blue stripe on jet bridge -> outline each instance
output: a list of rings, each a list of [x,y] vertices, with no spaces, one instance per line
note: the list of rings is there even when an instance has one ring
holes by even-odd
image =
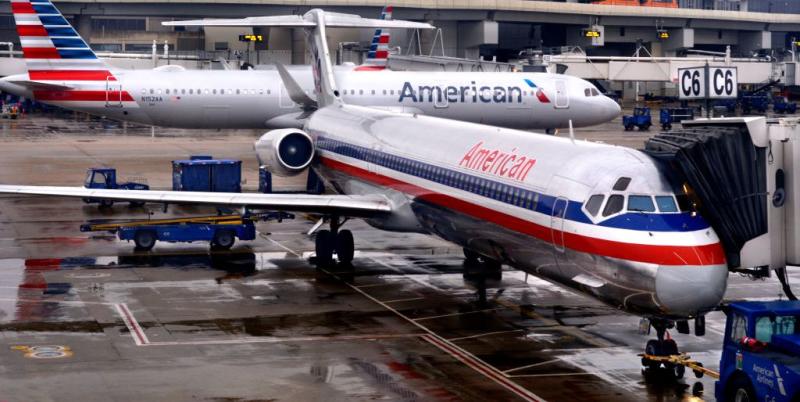
[[[341,141],[320,137],[317,142],[318,148],[348,157],[381,166],[385,168],[498,201],[508,205],[551,216],[557,197],[469,174],[366,148],[345,143]],[[711,226],[700,216],[692,217],[689,212],[670,214],[665,214],[634,212],[627,212],[597,224],[597,226],[621,229],[660,232],[684,232],[706,229]],[[582,208],[584,203],[569,200],[564,219],[587,224],[593,224]]]
[[[39,18],[43,25],[47,27],[48,26],[66,26],[70,25],[64,17],[60,15],[40,15]]]
[[[62,59],[96,59],[95,55],[91,49],[58,49],[59,54]]]
[[[78,37],[77,32],[71,27],[45,27],[46,30],[49,36]]]
[[[52,43],[58,48],[88,48],[88,47],[81,38],[51,38]]]
[[[56,8],[56,7],[51,4],[32,4],[32,8],[36,11],[37,14],[51,14],[60,15],[60,13]]]

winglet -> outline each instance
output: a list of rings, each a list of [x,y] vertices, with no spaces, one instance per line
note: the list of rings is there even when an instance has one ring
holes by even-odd
[[[318,95],[318,102],[321,107],[332,105],[337,105],[342,103],[341,96],[336,84],[327,41],[326,35],[325,12],[320,9],[312,9],[304,16],[316,23],[314,27],[306,28],[307,42],[309,51],[312,57],[312,68],[316,91]]]
[[[301,87],[291,75],[284,65],[282,63],[276,62],[276,68],[291,100],[296,103],[302,105],[304,110],[313,110],[318,108],[318,103],[306,94]]]

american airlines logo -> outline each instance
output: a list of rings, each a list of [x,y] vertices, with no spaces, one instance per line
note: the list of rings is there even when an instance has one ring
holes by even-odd
[[[501,86],[478,86],[475,81],[471,81],[471,85],[466,86],[442,86],[420,85],[415,88],[410,82],[405,82],[401,90],[398,101],[402,102],[407,99],[411,102],[416,103],[435,103],[439,104],[450,103],[462,103],[466,102],[479,103],[523,103],[523,93],[522,88],[514,86],[503,87]]]
[[[492,149],[484,147],[483,140],[472,147],[463,157],[459,164],[461,167],[519,181],[524,181],[529,173],[536,163],[536,159],[517,153],[517,148],[514,148],[510,151],[504,151],[497,149]]]

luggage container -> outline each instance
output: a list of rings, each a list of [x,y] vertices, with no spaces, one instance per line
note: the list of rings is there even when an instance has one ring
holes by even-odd
[[[224,192],[241,192],[241,161],[237,160],[215,160],[199,159],[197,160],[176,160],[172,162],[173,166],[173,191]]]

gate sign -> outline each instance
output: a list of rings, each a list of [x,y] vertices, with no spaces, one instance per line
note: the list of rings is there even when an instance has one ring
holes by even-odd
[[[678,87],[679,97],[681,100],[704,99],[715,99],[736,98],[738,95],[738,72],[736,67],[725,67],[705,66],[694,68],[686,68],[678,70]]]

